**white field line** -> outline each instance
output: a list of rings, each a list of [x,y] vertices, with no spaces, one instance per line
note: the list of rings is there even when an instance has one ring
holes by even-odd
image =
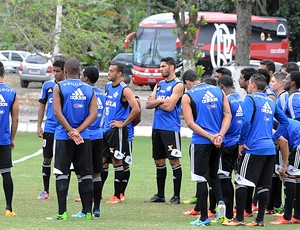
[[[21,158],[17,160],[13,161],[13,164],[16,164],[27,160],[31,158],[39,155],[43,153],[43,151],[44,150],[40,149],[38,151],[32,154]]]

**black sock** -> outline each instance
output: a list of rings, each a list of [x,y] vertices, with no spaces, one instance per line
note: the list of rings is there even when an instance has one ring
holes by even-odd
[[[68,176],[66,175],[57,175],[56,178],[56,188],[58,203],[59,210],[58,211],[61,216],[67,209],[66,208],[66,197],[68,190],[68,183],[69,185]]]
[[[209,189],[209,194],[208,192],[209,198],[209,209],[211,213],[216,213],[216,204],[217,202],[213,191],[212,190],[211,186]]]
[[[85,210],[87,214],[88,213],[92,213],[92,208],[93,190],[93,180],[91,175],[84,175],[86,176],[82,176],[81,179],[82,180],[81,185],[82,197],[84,201],[82,204],[83,206],[83,210]]]
[[[78,177],[78,191],[80,196],[82,208],[82,213],[86,214],[86,210],[83,209],[84,206],[85,208],[85,203],[84,205],[85,199],[84,201],[82,186],[83,186],[82,182],[81,177]]]
[[[296,219],[300,219],[300,178],[296,178],[296,194],[295,201],[296,199],[294,210],[294,216]]]
[[[100,210],[100,204],[102,193],[102,183],[100,175],[99,177],[97,177],[93,179],[94,191],[94,196],[93,194],[94,202],[94,206],[93,210],[95,211],[96,210]]]
[[[114,181],[114,196],[115,196],[120,199],[120,194],[122,190],[122,183],[124,176],[124,170],[123,165],[119,166],[114,167],[115,176]]]
[[[257,192],[258,208],[258,213],[256,219],[257,222],[263,221],[264,219],[264,215],[266,207],[269,201],[269,189],[267,188],[257,188]]]
[[[208,207],[207,203],[208,193],[207,182],[197,182],[197,205],[200,209],[201,215],[200,219],[202,220],[200,221],[205,221],[207,218],[208,220],[207,205]]]
[[[285,199],[285,203],[284,218],[287,220],[291,220],[292,216],[292,210],[294,206],[294,201],[296,194],[296,179],[294,178],[286,178],[284,181],[284,187]]]
[[[247,197],[247,192],[248,194],[247,187],[237,185],[236,192],[236,219],[239,221],[244,221],[244,212],[246,201],[245,197]]]
[[[252,207],[253,195],[254,187],[252,187],[248,186],[247,189],[247,196],[245,206],[245,211],[250,214],[251,212],[252,214]]]
[[[43,181],[44,187],[44,192],[45,190],[48,194],[49,192],[49,185],[50,181],[51,169],[51,164],[47,164],[43,163],[42,168]]]
[[[213,192],[215,196],[216,202],[220,202],[218,201],[223,200],[223,198],[220,182],[218,175],[212,177],[210,176],[209,180],[209,184],[212,189]]]
[[[108,176],[109,169],[107,168],[103,168],[102,172],[101,172],[102,186],[103,188],[104,186],[104,184]]]
[[[124,196],[125,195],[125,191],[127,187],[129,181],[130,175],[130,169],[129,167],[126,169],[124,169],[124,177],[122,183],[122,187],[121,194],[122,192]]]
[[[2,173],[3,181],[3,187],[5,195],[6,203],[6,210],[12,211],[12,204],[13,192],[14,186],[13,188],[13,183],[11,175],[11,172],[4,172],[6,173]]]
[[[157,195],[162,198],[166,197],[165,196],[164,189],[165,191],[165,182],[167,174],[167,171],[165,163],[164,165],[160,166],[156,166],[156,172],[157,188],[158,190]]]
[[[179,166],[176,166],[172,168],[173,172],[173,182],[174,192],[174,196],[178,196],[176,197],[180,198],[181,183],[182,179],[182,170],[181,165],[177,165]]]
[[[226,218],[231,219],[233,218],[233,210],[234,194],[234,190],[233,185],[231,181],[231,178],[225,178],[227,179],[222,179],[220,180],[222,191],[223,197],[226,207]]]
[[[282,205],[282,182],[279,177],[275,177],[277,178],[272,180],[274,180],[274,194],[275,192],[274,206],[276,208],[280,208]]]

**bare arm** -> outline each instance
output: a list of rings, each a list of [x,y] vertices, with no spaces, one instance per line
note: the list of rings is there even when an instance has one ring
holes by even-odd
[[[279,139],[277,139],[276,143],[278,144],[282,153],[282,156],[283,164],[280,170],[279,169],[279,174],[282,176],[288,176],[285,173],[287,169],[288,163],[289,154],[289,150],[288,141],[282,136],[280,136]],[[273,133],[275,132],[274,128],[273,130],[272,129]]]
[[[158,107],[161,109],[168,112],[172,111],[176,105],[178,101],[182,97],[184,90],[183,84],[182,83],[178,83],[173,89],[172,95],[168,98],[166,99],[162,99],[162,104]]]
[[[11,148],[14,148],[15,146],[14,141],[18,126],[19,118],[19,98],[16,94],[15,100],[12,106],[11,115]]]
[[[146,104],[146,109],[152,109],[157,107],[161,105],[162,104],[162,100],[156,100],[156,97],[157,85],[156,85],[152,93],[151,94],[148,98]]]
[[[138,104],[140,111],[136,118],[132,121],[134,126],[135,126],[141,122],[141,111],[142,113],[141,108],[141,103],[139,99],[137,97],[136,100]]]
[[[44,116],[45,110],[46,105],[41,103],[40,102],[38,113],[38,118],[37,129],[37,133],[39,137],[43,137],[43,131],[42,124]]]
[[[221,128],[219,132],[219,133],[223,138],[226,133],[229,127],[230,127],[231,119],[232,121],[232,116],[230,106],[227,98],[224,92],[223,93],[223,118]]]

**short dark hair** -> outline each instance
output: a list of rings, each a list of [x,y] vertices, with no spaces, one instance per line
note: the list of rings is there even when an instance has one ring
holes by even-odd
[[[250,81],[254,82],[256,85],[258,90],[264,91],[263,90],[265,89],[266,85],[267,85],[265,76],[264,76],[261,74],[255,74],[251,76]]]
[[[161,62],[165,62],[169,65],[173,65],[174,67],[174,71],[176,67],[176,63],[174,58],[172,57],[166,57],[164,58],[163,58],[159,61]]]
[[[299,71],[299,67],[296,62],[290,62],[286,63],[286,72],[289,73],[292,71]]]
[[[296,87],[297,88],[299,89],[300,87],[300,72],[298,71],[292,71],[289,73],[291,80],[291,81],[295,81]]]
[[[228,75],[225,75],[221,76],[218,80],[218,84],[222,84],[226,87],[233,87],[233,82],[232,78]]]
[[[185,85],[187,80],[193,82],[198,81],[196,80],[200,80],[196,73],[195,72],[191,70],[186,70],[188,71],[185,71],[182,77],[182,80]]]
[[[63,72],[66,60],[61,58],[57,59],[56,59],[53,64],[54,67],[60,67]]]
[[[96,83],[99,77],[99,72],[97,68],[92,66],[88,66],[84,68],[83,71],[83,75],[87,77],[92,84]]]
[[[130,84],[131,80],[130,76],[126,74],[123,74],[122,77],[122,81],[127,84]]]
[[[269,84],[270,80],[270,75],[268,70],[259,68],[257,71],[257,73],[258,73],[262,75],[266,78],[266,83]]]
[[[274,74],[275,70],[276,70],[274,61],[265,59],[266,60],[263,60],[259,63],[262,65],[266,65],[266,69],[269,71],[271,70]]]
[[[2,62],[0,62],[0,76],[1,78],[4,74],[4,66]]]
[[[242,74],[244,79],[247,81],[249,80],[252,75],[256,73],[256,70],[252,67],[249,67],[245,68],[241,70],[241,74]]]
[[[124,67],[122,63],[116,62],[110,62],[109,65],[112,66],[117,66],[117,72],[121,72],[123,75],[124,71]]]
[[[223,75],[227,75],[232,76],[232,74],[230,70],[224,67],[221,67],[217,69],[216,70],[217,73],[221,73]]]
[[[78,60],[79,59],[74,58],[70,58],[66,60],[64,67],[70,74],[75,74],[79,73],[80,68],[80,64]]]

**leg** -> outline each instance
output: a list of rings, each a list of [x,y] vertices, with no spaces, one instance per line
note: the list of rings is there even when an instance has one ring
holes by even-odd
[[[175,203],[180,203],[180,192],[181,188],[182,174],[182,170],[179,158],[174,158],[176,159],[170,159],[170,163],[172,167],[173,173],[173,188],[174,192],[173,197],[175,199],[172,199],[176,202]],[[171,202],[173,203],[175,202]]]
[[[14,187],[13,185],[13,181],[11,175],[10,169],[2,169],[0,170],[5,170],[6,172],[1,173],[3,180],[3,187],[5,195],[6,203],[6,210],[10,210],[8,211],[12,212],[12,207],[13,191]]]

